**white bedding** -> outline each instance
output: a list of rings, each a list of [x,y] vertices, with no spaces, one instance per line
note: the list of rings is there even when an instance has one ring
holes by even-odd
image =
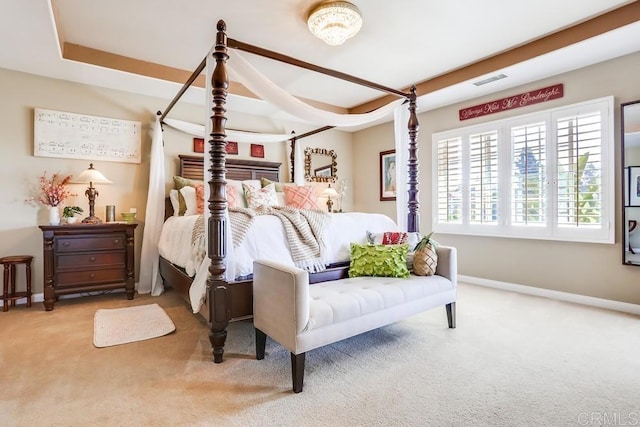
[[[194,259],[191,242],[194,225],[200,215],[190,215],[186,216],[171,216],[165,222],[162,229],[158,246],[160,256],[166,259],[172,263],[184,269],[190,277],[195,275],[200,263]]]
[[[281,221],[275,215],[258,215],[255,219],[245,238],[239,246],[233,250],[234,265],[226,267],[233,277],[243,277],[252,274],[254,260],[259,259],[275,260],[288,265],[294,265]],[[326,253],[325,264],[349,261],[350,243],[366,243],[367,231],[376,233],[399,230],[394,221],[386,215],[355,212],[351,213],[331,213],[329,224],[325,231]],[[194,265],[194,261],[189,259],[191,255],[191,231],[197,215],[187,217],[170,217],[163,228],[160,241],[160,256],[183,268],[191,266],[187,273],[191,276],[197,272],[190,289],[190,299],[194,314],[199,311],[206,295],[206,279],[209,259],[205,257],[205,262]]]

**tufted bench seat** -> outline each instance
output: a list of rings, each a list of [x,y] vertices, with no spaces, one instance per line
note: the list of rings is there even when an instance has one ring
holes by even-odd
[[[302,391],[305,355],[307,351],[387,325],[438,306],[446,306],[449,328],[455,328],[455,310],[457,275],[457,258],[455,248],[440,246],[438,250],[438,265],[434,276],[412,276],[408,278],[370,277],[347,278],[310,285],[307,271],[269,261],[255,261],[253,290],[254,302],[254,325],[256,329],[256,353],[259,360],[264,358],[267,335],[291,351],[293,386],[294,393]]]

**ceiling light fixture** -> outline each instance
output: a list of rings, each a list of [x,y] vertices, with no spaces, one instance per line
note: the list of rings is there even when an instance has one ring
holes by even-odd
[[[341,45],[348,39],[357,34],[362,25],[362,18],[357,7],[349,2],[341,1],[330,1],[320,4],[310,11],[307,21],[308,27],[312,34],[319,38],[329,45]]]

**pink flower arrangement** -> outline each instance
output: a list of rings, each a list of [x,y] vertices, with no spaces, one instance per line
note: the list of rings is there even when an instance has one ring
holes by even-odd
[[[45,171],[44,175],[39,178],[39,196],[30,199],[27,201],[37,202],[47,206],[51,206],[53,207],[57,206],[70,196],[76,196],[76,194],[72,194],[66,187],[70,182],[72,176],[70,175],[63,178],[60,176],[59,172],[52,175],[50,179],[47,178],[47,174]]]

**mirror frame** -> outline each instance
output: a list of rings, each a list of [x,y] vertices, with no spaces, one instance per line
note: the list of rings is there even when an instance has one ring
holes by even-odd
[[[320,182],[335,183],[337,180],[337,156],[334,150],[329,150],[321,148],[305,148],[304,152],[305,158],[305,180],[308,182]],[[312,154],[326,155],[331,158],[331,177],[320,176],[316,176],[311,174],[311,158]]]
[[[640,266],[640,253],[637,261],[631,260],[627,258],[629,252],[626,248],[631,246],[628,233],[637,227],[637,221],[633,220],[635,224],[631,224],[627,217],[627,209],[632,207],[629,202],[630,186],[630,179],[629,168],[636,167],[632,165],[626,166],[626,154],[625,110],[627,106],[638,105],[640,108],[640,100],[636,100],[620,104],[621,117],[621,168],[621,188],[622,192],[621,199],[622,212],[621,237],[622,261],[623,265]]]

